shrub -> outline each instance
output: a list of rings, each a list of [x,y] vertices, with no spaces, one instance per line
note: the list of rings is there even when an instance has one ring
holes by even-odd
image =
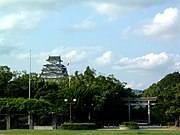
[[[139,129],[138,123],[136,122],[130,121],[132,122],[123,122],[122,126],[128,127],[130,129]]]
[[[63,129],[72,130],[91,130],[96,129],[96,124],[94,123],[65,123],[61,125],[62,130]]]
[[[167,126],[170,127],[175,125],[175,123],[173,122],[167,122]]]

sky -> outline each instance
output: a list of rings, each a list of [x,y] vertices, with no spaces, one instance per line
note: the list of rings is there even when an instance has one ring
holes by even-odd
[[[46,60],[49,56],[60,55],[65,66],[70,59],[72,65],[68,68],[69,74],[73,74],[75,70],[83,73],[87,66],[96,70],[96,74],[106,76],[113,75],[122,82],[126,82],[128,88],[144,90],[161,79],[168,74],[176,71],[180,71],[180,0],[0,0],[0,65],[3,66],[5,65],[10,67],[12,71],[29,71],[30,64],[30,49],[31,51],[31,72],[41,73],[42,66],[47,63]]]

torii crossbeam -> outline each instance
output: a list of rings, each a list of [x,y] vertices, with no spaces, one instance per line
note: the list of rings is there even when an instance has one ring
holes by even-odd
[[[155,105],[155,100],[156,102],[157,97],[146,97],[134,98],[130,97],[126,97],[122,99],[127,102],[126,105],[128,105],[128,117],[130,122],[131,118],[131,110],[130,112],[131,108],[131,105],[135,106],[138,105],[142,105],[146,106],[147,104],[148,108],[148,124],[150,124],[151,123],[150,108],[151,105]]]

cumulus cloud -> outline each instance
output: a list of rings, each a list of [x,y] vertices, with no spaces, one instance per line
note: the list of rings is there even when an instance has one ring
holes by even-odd
[[[44,61],[46,60],[48,56],[58,56],[60,55],[62,59],[64,64],[66,64],[70,59],[72,63],[76,63],[76,64],[81,62],[87,58],[88,56],[87,57],[88,52],[88,48],[83,48],[79,49],[74,47],[75,48],[70,48],[62,46],[58,46],[60,47],[53,48],[51,51],[47,52],[43,52],[37,53],[32,55],[32,58],[40,65],[44,65],[42,64],[46,62]],[[21,56],[23,56],[22,54]]]
[[[70,60],[74,62],[79,62],[83,60],[87,57],[85,51],[82,51],[78,50],[80,51],[76,50],[71,50],[71,51],[65,54],[66,59]]]
[[[137,72],[141,71],[142,72],[146,71],[148,72],[153,71],[160,72],[167,71],[171,71],[175,69],[175,68],[177,69],[179,68],[180,56],[171,54],[168,54],[164,52],[157,54],[151,53],[141,57],[133,58],[129,58],[125,57],[120,59],[115,67],[115,68],[119,70],[123,70],[131,72]]]
[[[1,17],[0,20],[0,31],[3,32],[12,31],[16,31],[30,29],[39,21],[41,16],[42,16],[42,12],[40,11],[34,11],[36,12],[30,11],[32,12],[24,11],[19,11],[21,12],[14,13],[7,15]]]
[[[126,16],[127,13],[134,12],[142,12],[147,10],[147,8],[148,8],[162,4],[165,4],[170,1],[166,0],[162,1],[152,1],[134,0],[110,0],[112,1],[107,0],[95,1],[91,0],[93,1],[86,1],[85,3],[94,9],[95,11],[101,15],[106,16],[107,16],[109,21],[115,20],[121,16]],[[180,2],[176,0],[172,2],[178,3]]]
[[[89,60],[91,56],[92,57],[94,52],[97,52],[98,48],[96,47],[83,47],[79,48],[75,47],[68,47],[61,46],[54,48],[52,50],[45,52],[47,51],[41,52],[34,52],[32,49],[31,54],[32,61],[38,65],[42,66],[45,62],[46,64],[46,59],[50,56],[58,56],[60,55],[62,59],[64,64],[66,65],[69,60],[71,60],[71,63],[78,65],[79,64],[85,64],[87,67],[88,63],[88,58]],[[29,52],[25,51],[26,52],[20,52],[17,54],[12,53],[12,54],[8,56],[13,57],[19,60],[25,61],[29,60]]]
[[[103,55],[95,59],[95,62],[96,64],[101,66],[108,65],[111,63],[112,57],[112,52],[110,51],[106,51]]]
[[[173,8],[171,7],[164,10],[163,13],[157,13],[152,19],[139,23],[134,26],[129,26],[122,31],[121,34],[125,38],[131,35],[136,35],[143,36],[149,38],[149,37],[160,41],[174,41],[174,39],[177,39],[180,35],[180,10],[177,8]]]
[[[163,13],[159,13],[155,15],[155,16],[150,24],[145,24],[142,29],[143,34],[147,36],[158,36],[166,38],[168,38],[180,33],[180,27],[179,29],[180,23],[180,11],[176,8],[169,8],[165,9]]]

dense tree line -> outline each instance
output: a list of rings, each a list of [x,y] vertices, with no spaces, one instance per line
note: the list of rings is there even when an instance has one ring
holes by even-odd
[[[122,97],[134,96],[130,88],[125,88],[125,83],[121,82],[112,75],[106,77],[102,75],[96,75],[96,70],[87,67],[83,74],[76,71],[73,76],[67,77],[63,77],[58,80],[54,81],[44,81],[39,75],[35,73],[31,74],[31,99],[28,99],[29,95],[29,74],[25,71],[11,71],[8,66],[0,66],[0,107],[0,114],[11,113],[26,113],[30,112],[34,115],[34,119],[39,120],[39,124],[48,124],[48,118],[51,113],[63,116],[64,120],[68,120],[69,109],[69,105],[63,100],[67,98],[69,102],[76,98],[76,102],[72,106],[72,120],[78,122],[89,122],[115,123],[119,123],[127,120],[127,106],[123,103]]]
[[[148,96],[146,97],[152,96],[156,96],[157,98],[157,102],[155,106],[153,108],[152,115],[154,119],[153,121],[154,123],[165,124],[168,122],[170,122],[175,121],[176,125],[179,123],[180,115],[180,73],[178,72],[174,72],[174,73],[166,75],[165,77],[158,82],[153,84],[147,89],[144,92],[144,96]]]
[[[68,76],[55,81],[44,81],[39,75],[35,73],[31,74],[31,99],[29,99],[29,74],[25,71],[11,71],[8,66],[0,66],[0,113],[3,114],[26,114],[30,112],[34,115],[34,119],[37,124],[50,124],[51,117],[52,113],[64,118],[58,121],[69,121],[69,104],[63,100],[67,98],[69,102],[76,98],[76,102],[72,106],[72,120],[76,122],[91,122],[110,123],[114,124],[129,120],[128,119],[127,107],[122,99],[124,97],[130,97],[134,96],[130,88],[125,88],[126,84],[121,82],[112,75],[107,76],[100,75],[96,75],[96,70],[87,67],[83,73],[79,73],[77,70],[71,77],[70,75],[70,81]],[[157,97],[157,101],[154,107],[152,107],[151,113],[152,117],[151,121],[155,124],[166,124],[167,122],[174,121],[178,122],[180,114],[180,76],[179,72],[175,72],[168,75],[158,82],[151,85],[148,89],[144,90],[143,96],[150,97]]]

